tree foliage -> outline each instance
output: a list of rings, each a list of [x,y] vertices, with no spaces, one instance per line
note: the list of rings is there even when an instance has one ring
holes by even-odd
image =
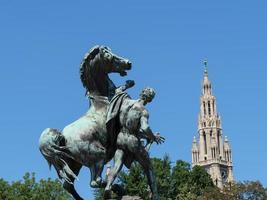
[[[216,187],[214,185],[210,176],[203,167],[196,166],[191,169],[190,164],[179,159],[172,167],[169,157],[165,156],[163,159],[153,158],[151,159],[156,177],[158,192],[161,200],[267,200],[267,189],[262,186],[260,182],[256,181],[250,181],[235,183],[230,183],[225,185],[223,191]],[[118,183],[122,185],[125,189],[127,194],[132,195],[137,195],[146,200],[150,200],[150,192],[146,178],[140,165],[135,163],[134,163],[129,171],[125,172],[125,171],[120,174]],[[97,200],[103,200],[103,190],[98,190],[95,195]]]
[[[246,182],[230,183],[226,184],[224,187],[223,191],[219,191],[217,188],[209,191],[207,191],[203,194],[199,200],[211,200],[209,199],[218,200],[267,200],[267,188],[264,188],[260,182],[258,181],[244,181]]]
[[[135,163],[134,163],[128,173],[124,172],[121,173],[119,177],[121,184],[125,189],[126,193],[130,195],[135,195],[137,194],[143,198],[148,197],[149,193],[149,191],[147,183],[142,168],[139,164]]]
[[[0,199],[3,200],[65,200],[69,199],[69,197],[62,187],[60,182],[57,180],[48,179],[46,180],[42,179],[38,182],[36,182],[35,175],[34,173],[30,174],[31,173],[26,173],[23,177],[23,179],[21,180],[10,183],[4,180],[5,179],[0,179]]]
[[[170,157],[166,156],[162,159],[154,158],[151,159],[156,179],[159,196],[161,200],[185,200],[196,199],[197,196],[203,193],[209,188],[213,188],[214,186],[211,179],[209,175],[203,168],[199,167],[194,167],[191,171],[190,164],[181,160],[177,161],[173,167],[171,164]],[[128,172],[121,172],[119,179],[119,183],[125,188],[127,195],[136,195],[140,196],[143,200],[149,200],[151,195],[147,182],[146,177],[140,165],[136,163],[134,163],[131,168]],[[103,191],[99,189],[96,193],[96,199],[99,200],[103,199],[102,197]]]

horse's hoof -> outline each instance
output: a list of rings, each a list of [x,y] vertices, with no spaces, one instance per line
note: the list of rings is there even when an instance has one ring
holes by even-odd
[[[108,192],[112,191],[112,187],[111,186],[107,186],[106,184],[105,191],[106,192],[107,191]]]
[[[90,186],[93,188],[99,188],[99,184],[95,181],[91,181]]]
[[[102,179],[103,178],[99,177],[96,179],[96,183],[99,185],[101,185],[102,181]]]
[[[103,180],[105,181],[102,181],[100,186],[101,188],[105,188],[107,185],[107,181]]]
[[[112,191],[110,189],[108,190],[105,189],[104,194],[104,199],[110,199],[111,197]]]
[[[118,184],[114,184],[113,186],[112,184],[111,190],[116,194],[119,196],[121,196],[125,195],[125,191],[123,187],[122,186]]]

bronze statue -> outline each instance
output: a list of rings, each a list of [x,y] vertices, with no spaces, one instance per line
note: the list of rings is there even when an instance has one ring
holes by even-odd
[[[77,200],[82,199],[75,190],[74,185],[74,181],[83,165],[89,167],[91,174],[91,187],[100,187],[102,183],[101,174],[105,163],[112,159],[116,150],[116,147],[111,145],[110,138],[106,131],[106,118],[109,101],[115,93],[116,88],[114,84],[109,78],[108,74],[113,72],[118,73],[123,77],[127,74],[126,70],[131,70],[131,63],[128,59],[122,58],[112,53],[109,48],[101,46],[93,47],[88,54],[86,54],[81,64],[80,73],[81,80],[89,95],[91,105],[86,114],[76,121],[65,127],[61,133],[59,130],[49,128],[45,129],[42,134],[39,141],[39,147],[41,152],[50,165],[54,166],[60,179],[63,179],[63,187]]]
[[[108,75],[110,73],[118,73],[122,76],[128,75],[126,71],[131,69],[131,63],[128,59],[122,58],[112,53],[108,47],[102,46],[95,46],[85,56],[81,64],[80,71],[80,77],[87,94],[90,100],[90,108],[82,117],[65,127],[62,132],[56,129],[48,128],[43,131],[39,140],[39,148],[42,154],[48,162],[50,167],[54,166],[60,179],[63,179],[63,187],[77,200],[82,199],[76,191],[74,187],[74,182],[78,175],[80,170],[83,165],[89,168],[91,173],[91,178],[90,185],[94,188],[106,187],[106,194],[109,193],[112,184],[123,164],[129,167],[134,160],[137,160],[143,167],[147,175],[150,187],[153,194],[152,200],[158,200],[157,189],[155,184],[155,180],[148,153],[144,146],[139,142],[142,138],[147,140],[150,145],[152,142],[161,143],[165,140],[158,134],[153,134],[147,123],[148,115],[144,105],[152,100],[155,94],[153,88],[148,88],[143,91],[139,100],[132,100],[124,91],[134,85],[134,81],[126,81],[126,84],[117,88]],[[105,164],[115,157],[115,165],[110,176],[109,175],[107,184],[102,180],[101,175]],[[129,155],[127,160],[125,155]]]
[[[109,134],[112,133],[117,137],[116,143],[117,149],[114,158],[115,163],[108,176],[107,183],[105,190],[105,196],[109,197],[110,193],[112,184],[124,164],[125,164],[129,169],[133,161],[137,161],[142,166],[147,177],[148,182],[152,193],[152,200],[159,200],[157,191],[156,182],[153,171],[148,152],[146,148],[141,141],[141,139],[146,139],[148,145],[155,141],[158,145],[164,142],[164,138],[158,134],[160,133],[154,134],[150,128],[148,122],[149,115],[147,109],[146,111],[145,105],[153,100],[155,93],[154,89],[148,87],[143,89],[138,100],[134,100],[130,98],[128,94],[123,92],[116,95],[111,101],[107,118],[107,129]]]

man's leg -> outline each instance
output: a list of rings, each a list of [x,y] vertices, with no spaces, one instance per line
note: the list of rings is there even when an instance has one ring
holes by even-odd
[[[142,166],[145,173],[147,177],[148,183],[150,187],[152,194],[152,200],[159,200],[156,183],[156,178],[155,178],[151,162],[149,156],[148,152],[147,152],[143,146],[140,146],[138,150],[134,153],[136,159],[140,164]]]
[[[120,171],[122,169],[123,163],[124,152],[120,149],[117,149],[115,153],[114,160],[114,167],[113,167],[108,175],[107,180],[107,184],[105,190],[106,192],[107,190],[107,192],[111,190],[111,188],[112,184]]]

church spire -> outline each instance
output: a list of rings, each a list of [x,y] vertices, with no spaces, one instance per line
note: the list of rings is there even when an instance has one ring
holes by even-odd
[[[204,66],[204,74],[202,86],[202,94],[200,98],[200,111],[198,119],[198,133],[199,135],[198,140],[194,137],[192,145],[192,162],[193,166],[198,165],[203,166],[207,169],[211,176],[215,184],[220,188],[222,188],[224,183],[234,180],[233,176],[232,167],[232,160],[231,149],[227,138],[223,141],[223,137],[220,117],[217,111],[216,101],[216,97],[212,94],[212,90],[211,83],[208,76],[207,62],[206,60],[203,62]]]
[[[203,88],[203,95],[211,95],[212,93],[211,84],[208,78],[208,67],[207,69],[208,63],[206,59],[203,63],[204,63],[204,73]]]

